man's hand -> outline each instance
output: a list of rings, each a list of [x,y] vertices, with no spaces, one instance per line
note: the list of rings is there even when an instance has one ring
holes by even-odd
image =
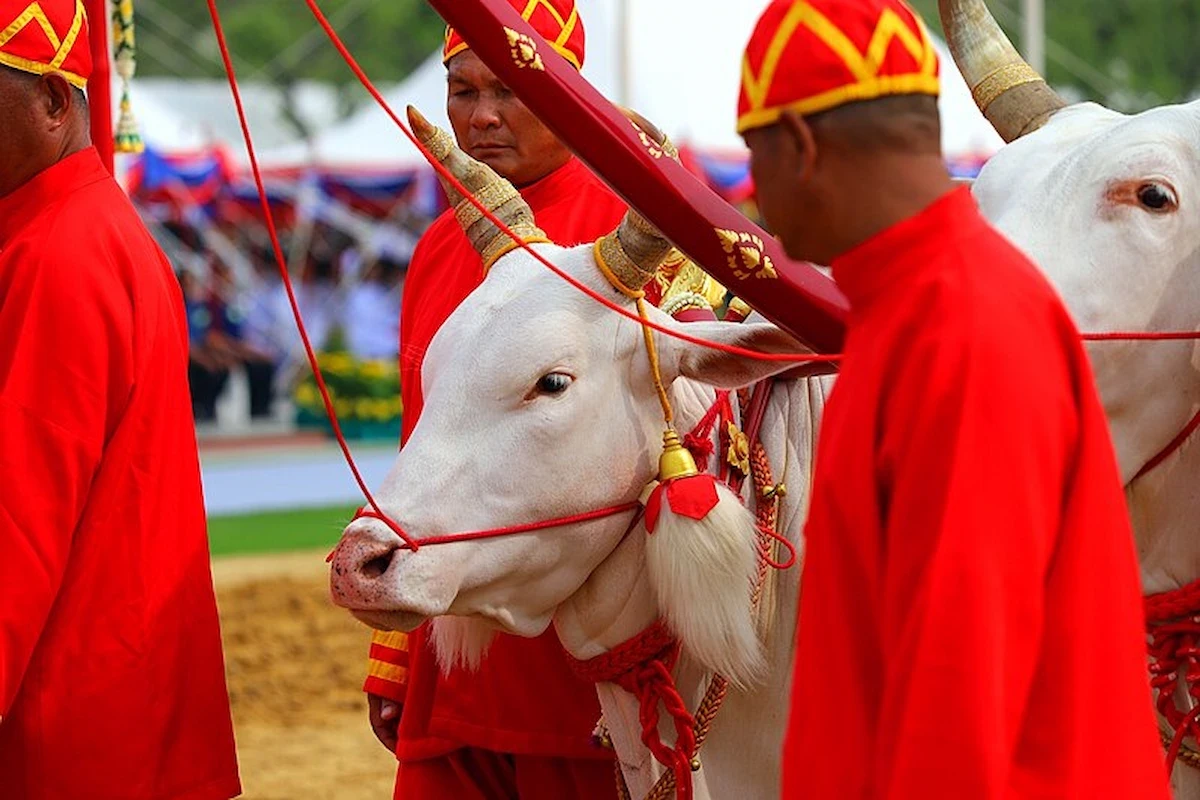
[[[368,694],[369,721],[372,729],[378,739],[389,751],[394,753],[396,748],[399,721],[401,710],[400,704],[393,701],[374,694]]]

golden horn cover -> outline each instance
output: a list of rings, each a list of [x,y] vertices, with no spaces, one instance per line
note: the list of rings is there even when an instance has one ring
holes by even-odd
[[[1065,102],[1018,53],[988,10],[984,0],[939,0],[939,9],[948,44],[958,67],[970,87],[977,105],[1005,141],[1011,142],[1041,127],[1057,111],[1066,106]]]
[[[470,157],[457,146],[450,134],[432,124],[410,105],[407,110],[409,122],[416,136],[430,152],[479,202],[526,242],[548,242],[547,236],[536,226],[531,209],[514,186],[485,164]],[[520,245],[500,229],[454,187],[443,179],[442,184],[450,201],[455,207],[456,217],[471,243],[483,259],[485,270],[502,256]]]

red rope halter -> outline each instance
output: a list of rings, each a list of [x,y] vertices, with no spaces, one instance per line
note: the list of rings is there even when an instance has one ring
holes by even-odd
[[[432,536],[419,539],[412,538],[397,524],[393,523],[385,515],[366,507],[359,508],[353,519],[366,518],[374,518],[388,524],[404,542],[403,549],[417,551],[423,546],[475,540],[525,533],[586,522],[641,509],[641,504],[635,500],[625,503],[585,512],[534,522],[477,531]],[[630,531],[641,516],[636,513],[629,527]]]

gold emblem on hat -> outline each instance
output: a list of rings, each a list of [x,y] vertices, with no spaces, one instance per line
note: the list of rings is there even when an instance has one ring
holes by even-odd
[[[718,228],[715,230],[727,255],[727,264],[736,277],[743,280],[751,277],[763,279],[774,279],[778,277],[772,259],[765,251],[765,246],[762,239],[754,234]]]
[[[504,27],[514,62],[519,68],[528,68],[540,71],[545,71],[544,64],[540,55],[537,50],[537,43],[530,37],[509,28]]]

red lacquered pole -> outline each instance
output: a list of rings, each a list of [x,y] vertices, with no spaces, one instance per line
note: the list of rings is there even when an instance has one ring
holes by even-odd
[[[585,80],[568,62],[551,49],[505,0],[429,0],[430,4],[457,31],[482,60],[564,142],[634,208],[651,221],[690,258],[755,309],[819,353],[841,352],[848,303],[833,282],[810,265],[789,259],[778,242],[660,150],[624,114]]]

